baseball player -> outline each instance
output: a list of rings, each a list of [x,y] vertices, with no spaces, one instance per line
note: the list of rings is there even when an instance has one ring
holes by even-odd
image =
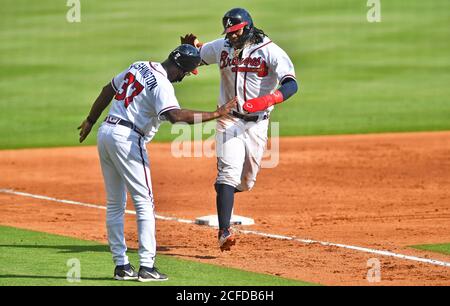
[[[189,34],[181,38],[182,42],[194,45],[199,49],[203,65],[217,64],[221,74],[219,105],[223,105],[234,96],[238,97],[237,107],[231,113],[217,121],[216,142],[218,165],[218,174],[215,184],[217,209],[219,222],[218,240],[221,251],[228,250],[236,243],[235,236],[229,227],[234,203],[234,196],[236,192],[248,191],[254,186],[266,145],[270,113],[273,109],[275,104],[285,101],[297,92],[298,88],[293,63],[285,52],[267,37],[263,31],[255,27],[250,14],[243,8],[233,8],[223,16],[224,37],[207,43],[200,43],[195,35]]]
[[[107,196],[107,226],[108,240],[115,264],[114,280],[164,281],[168,279],[166,275],[158,271],[154,265],[156,253],[155,224],[154,206],[148,156],[145,144],[151,140],[157,131],[162,121],[194,123],[194,118],[201,118],[202,122],[216,119],[229,113],[236,104],[236,100],[232,99],[213,112],[203,112],[181,109],[176,97],[172,83],[179,82],[187,75],[194,73],[201,60],[198,50],[190,45],[181,45],[171,52],[163,63],[143,61],[135,62],[115,77],[103,89],[93,105],[88,116],[80,125],[80,143],[85,139],[105,108],[113,101],[108,115],[99,129],[97,143]],[[126,206],[127,189],[131,196],[136,210],[138,231],[140,268],[138,274],[132,267],[126,254],[127,249],[124,236],[124,214]]]

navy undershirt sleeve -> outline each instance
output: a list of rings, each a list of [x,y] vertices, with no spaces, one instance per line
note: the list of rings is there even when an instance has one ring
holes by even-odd
[[[293,95],[298,91],[298,86],[296,80],[292,78],[286,78],[282,83],[279,89],[278,90],[282,93],[284,100],[284,101],[291,97]]]

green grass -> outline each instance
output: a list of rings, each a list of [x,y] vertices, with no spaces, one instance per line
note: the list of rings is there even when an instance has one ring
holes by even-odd
[[[418,245],[412,246],[412,248],[439,253],[443,254],[450,255],[450,243],[446,244],[442,244],[428,245]]]
[[[221,17],[230,7],[241,6],[249,9],[257,26],[261,28],[292,57],[300,83],[300,92],[289,101],[279,106],[273,114],[272,119],[279,122],[282,135],[303,135],[438,130],[450,130],[450,26],[450,0],[394,0],[382,1],[382,23],[367,23],[367,1],[355,0],[324,1],[304,0],[293,1],[287,0],[231,0],[226,2],[194,0],[188,1],[153,1],[141,0],[119,1],[81,1],[81,23],[68,23],[66,1],[46,0],[35,1],[17,0],[3,0],[0,24],[0,117],[0,149],[13,148],[77,145],[77,127],[87,113],[102,86],[133,61],[149,59],[160,61],[179,43],[179,35],[189,32],[195,33],[204,41],[215,39],[221,34]],[[215,107],[219,91],[219,75],[217,67],[204,67],[199,76],[189,78],[181,84],[176,85],[176,93],[183,107],[194,109],[211,110]],[[167,141],[177,136],[170,133],[171,125],[164,124],[155,140]],[[95,144],[95,135],[90,135],[85,144]]]
[[[138,282],[121,282],[112,280],[112,275],[114,268],[108,246],[88,241],[79,240],[60,236],[0,226],[0,286],[20,285],[97,285],[101,286],[118,285],[155,285],[178,286],[295,286],[313,285],[308,283],[261,274],[254,273],[184,260],[158,254],[157,261],[157,266],[164,273],[169,274],[169,281],[158,283],[158,282],[142,284]],[[75,259],[79,260],[81,269],[81,283],[71,283],[67,281],[67,275],[71,267],[67,267],[68,260]],[[136,251],[129,251],[130,262],[138,264],[138,257]]]

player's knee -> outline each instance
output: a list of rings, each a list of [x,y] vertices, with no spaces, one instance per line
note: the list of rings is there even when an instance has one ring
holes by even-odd
[[[152,199],[146,199],[146,200],[134,202],[135,209],[137,218],[137,220],[146,220],[150,219],[154,217],[154,204]]]
[[[119,218],[123,216],[125,212],[125,206],[123,203],[119,202],[108,202],[107,205],[107,217],[111,219],[115,219]]]
[[[107,212],[106,218],[106,222],[108,226],[112,226],[118,224],[122,224],[124,221],[124,214],[125,214],[124,210],[110,211],[109,209]]]

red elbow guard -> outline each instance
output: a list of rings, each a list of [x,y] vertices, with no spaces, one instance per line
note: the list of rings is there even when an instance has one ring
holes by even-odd
[[[252,99],[245,102],[243,108],[247,111],[251,113],[255,112],[262,111],[275,104],[283,102],[284,98],[282,94],[278,89],[277,91],[276,91],[272,94]]]
[[[273,99],[274,103],[270,105],[272,105],[277,104],[283,102],[284,100],[283,94],[278,90],[276,90],[273,94],[269,95],[273,97]]]

